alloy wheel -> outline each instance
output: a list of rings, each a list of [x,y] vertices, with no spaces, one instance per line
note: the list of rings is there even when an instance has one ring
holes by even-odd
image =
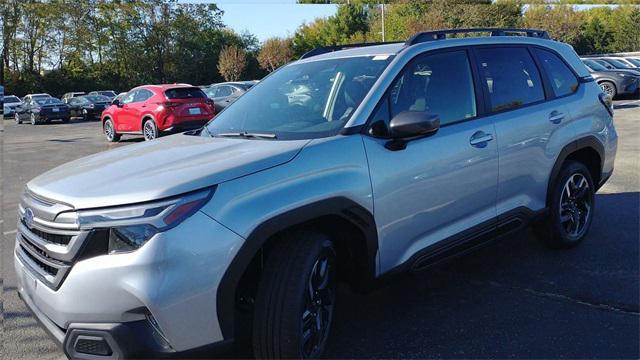
[[[106,121],[104,127],[104,131],[105,135],[109,141],[112,141],[114,137],[114,130],[111,121]]]
[[[603,92],[608,95],[613,96],[615,95],[615,91],[612,85],[608,83],[601,83],[600,86]]]
[[[568,236],[575,239],[579,238],[585,233],[591,212],[592,206],[592,190],[589,185],[589,183],[585,176],[579,173],[575,173],[569,177],[564,186],[562,194],[560,198],[560,222],[563,229]]]
[[[144,125],[144,130],[143,128],[144,136],[145,140],[152,140],[156,138],[157,137],[156,130],[156,129],[152,121],[146,121]]]
[[[301,317],[302,325],[302,354],[304,358],[314,358],[323,348],[328,336],[333,313],[334,302],[333,275],[334,257],[330,254],[324,254],[316,260],[308,280],[307,291],[305,297],[305,306]]]
[[[35,116],[35,114],[31,113],[30,117],[30,121],[32,125],[36,125],[37,123]]]

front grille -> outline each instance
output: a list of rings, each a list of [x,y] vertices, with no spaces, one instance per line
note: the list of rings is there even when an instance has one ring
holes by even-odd
[[[62,283],[73,265],[80,257],[80,252],[88,238],[90,231],[80,231],[74,217],[73,208],[65,204],[45,199],[28,191],[23,195],[19,208],[19,219],[16,237],[17,244],[15,249],[16,255],[35,277],[39,278],[44,284],[56,290]]]
[[[27,250],[25,246],[21,245],[20,246],[20,247],[25,255],[32,261],[41,269],[51,276],[54,277],[58,274],[58,269],[55,268],[42,262],[39,258],[33,255]]]
[[[61,245],[68,245],[72,237],[71,235],[64,235],[48,233],[43,231],[35,228],[28,229],[37,236],[48,242]],[[24,226],[28,226],[22,221],[21,221]]]

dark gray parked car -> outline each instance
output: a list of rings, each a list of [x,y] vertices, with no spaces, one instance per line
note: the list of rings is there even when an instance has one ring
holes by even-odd
[[[233,102],[242,95],[250,88],[258,82],[256,81],[243,81],[239,82],[229,82],[214,84],[207,88],[203,89],[207,96],[214,101],[215,111],[216,114]]]
[[[598,84],[605,93],[613,97],[620,95],[626,95],[638,93],[640,86],[640,76],[636,76],[630,71],[626,71],[618,69],[614,70],[609,70],[598,62],[590,59],[581,59]]]

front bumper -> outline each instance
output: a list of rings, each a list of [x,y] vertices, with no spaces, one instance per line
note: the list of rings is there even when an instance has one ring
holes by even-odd
[[[623,85],[623,89],[622,94],[635,94],[640,88],[640,77],[632,77],[625,81]]]
[[[34,275],[28,263],[20,258],[18,249],[20,245],[16,244],[15,266],[19,294],[41,324],[64,349],[68,356],[74,356],[80,335],[87,343],[86,337],[104,339],[114,356],[130,357],[145,354],[155,357],[174,356],[203,349],[218,348],[226,343],[222,335],[216,309],[217,287],[228,265],[243,239],[202,213],[198,212],[177,227],[155,236],[141,248],[133,252],[111,255],[101,255],[76,262],[56,291]],[[99,358],[110,358],[110,354]]]

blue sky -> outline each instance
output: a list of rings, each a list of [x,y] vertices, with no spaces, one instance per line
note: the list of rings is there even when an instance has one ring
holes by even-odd
[[[214,2],[224,11],[223,22],[229,27],[238,32],[246,30],[257,36],[260,41],[270,37],[276,36],[283,37],[293,34],[298,27],[304,22],[310,22],[319,17],[326,17],[332,15],[336,12],[336,6],[323,4],[317,5],[300,5],[296,4],[295,0],[243,0],[238,1],[228,0],[218,0]]]

